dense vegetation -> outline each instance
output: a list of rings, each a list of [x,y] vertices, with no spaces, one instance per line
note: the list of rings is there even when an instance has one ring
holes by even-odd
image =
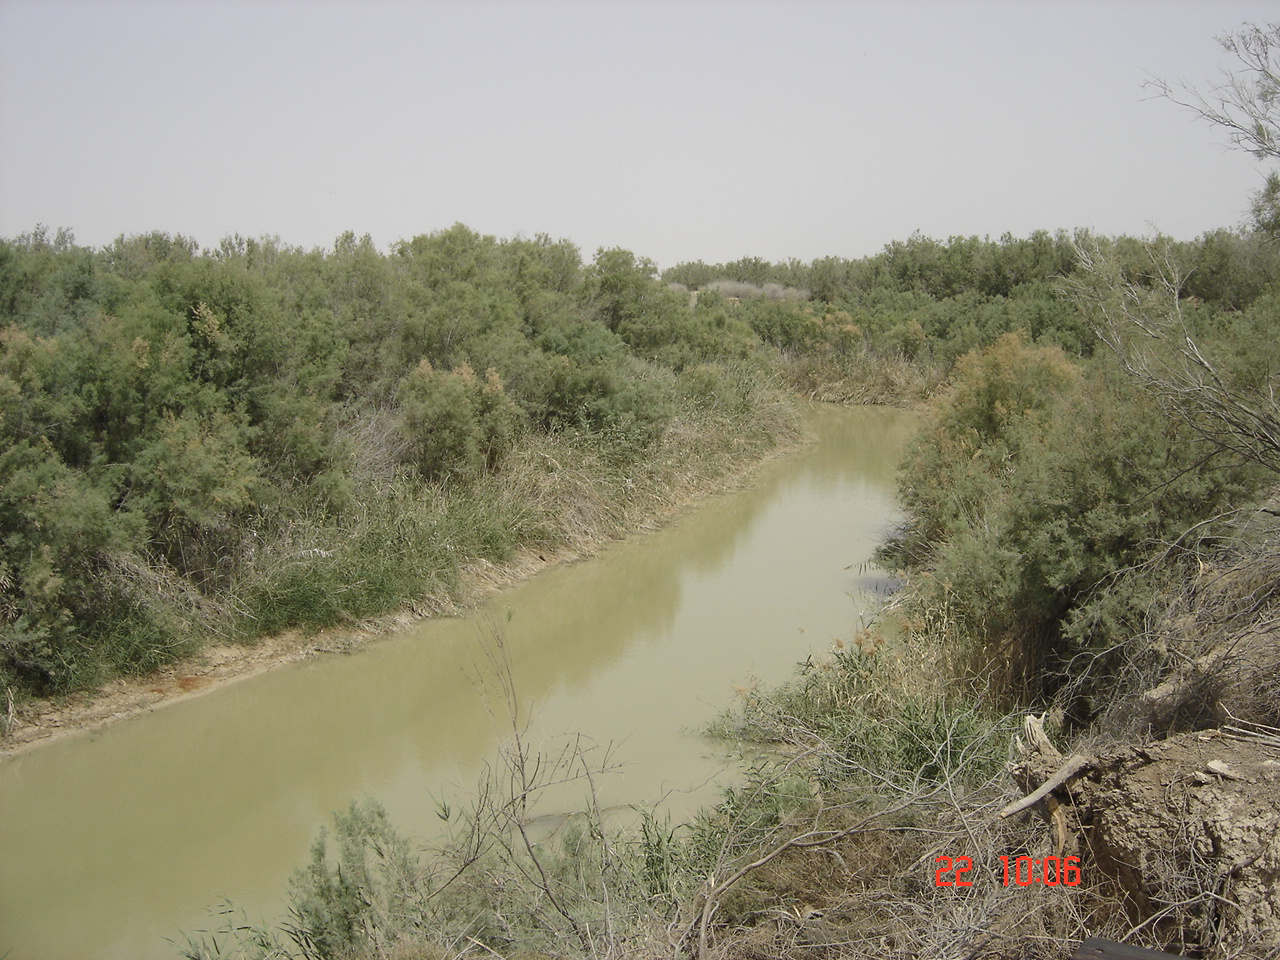
[[[1176,315],[1180,334],[1215,362],[1214,375],[1250,394],[1267,387],[1280,364],[1274,329],[1280,297],[1280,252],[1268,231],[1238,233],[1222,230],[1189,242],[1039,233],[1025,240],[958,238],[943,243],[916,236],[864,261],[771,265],[752,260],[723,265],[684,264],[666,274],[689,284],[729,276],[708,286],[772,304],[758,306],[753,328],[782,351],[793,385],[808,385],[816,374],[821,395],[855,372],[865,386],[904,364],[913,385],[931,390],[921,430],[903,465],[900,494],[908,522],[879,550],[880,561],[909,579],[897,609],[911,636],[940,639],[953,661],[953,672],[1005,704],[1043,702],[1069,680],[1079,681],[1081,657],[1113,648],[1133,630],[1150,598],[1151,584],[1115,578],[1194,526],[1206,538],[1226,529],[1208,522],[1249,501],[1276,467],[1231,447],[1230,432],[1209,408],[1188,412],[1138,381],[1099,328],[1106,301],[1156,300],[1153,316]],[[805,309],[789,309],[788,289],[821,290]],[[1088,711],[1089,690],[1077,682],[1078,709]]]
[[[1074,273],[1077,237],[910,239],[866,260],[678,265],[659,278],[652,263],[621,249],[602,250],[587,264],[568,241],[488,238],[460,226],[395,244],[387,254],[348,233],[329,250],[300,250],[273,240],[228,239],[208,251],[181,237],[145,234],[93,251],[42,230],[0,243],[0,683],[20,691],[54,693],[160,665],[213,637],[246,638],[292,626],[323,627],[415,603],[444,604],[457,597],[467,563],[509,559],[520,547],[555,548],[568,538],[566,490],[546,500],[546,442],[572,449],[591,474],[619,479],[672,457],[670,446],[692,430],[725,440],[743,424],[761,445],[778,438],[781,420],[757,416],[776,382],[819,397],[907,403],[936,389],[960,357],[1016,332],[1028,351],[1058,347],[1062,374],[1091,355],[1095,339],[1059,282]],[[1275,253],[1255,238],[1223,231],[1178,247],[1191,268],[1186,291],[1210,325],[1264,300]],[[1113,244],[1131,272],[1141,272],[1142,244],[1122,239]],[[685,442],[712,472],[718,444]],[[1004,427],[982,442],[1014,443]],[[620,504],[635,484],[608,488]]]
[[[121,671],[144,670],[186,652],[210,636],[245,638],[291,626],[321,627],[411,604],[455,600],[468,562],[507,560],[520,546],[554,551],[594,514],[617,520],[625,510],[624,482],[670,468],[679,473],[692,450],[703,449],[702,472],[725,471],[730,436],[767,445],[786,433],[786,418],[759,416],[771,404],[768,372],[753,359],[754,338],[747,324],[722,306],[689,311],[686,300],[656,282],[651,265],[613,249],[584,265],[572,244],[545,239],[498,241],[459,227],[396,244],[387,255],[348,234],[330,250],[303,251],[269,240],[231,239],[208,251],[179,236],[138,235],[94,251],[39,230],[0,245],[0,684],[41,693],[67,691]]]

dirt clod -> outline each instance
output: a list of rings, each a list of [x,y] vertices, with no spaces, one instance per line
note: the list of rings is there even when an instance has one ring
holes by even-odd
[[[1100,758],[1089,776],[1075,785],[1078,816],[1089,825],[1084,833],[1096,867],[1115,880],[1124,892],[1132,921],[1165,932],[1168,938],[1210,952],[1231,944],[1231,956],[1250,956],[1234,950],[1273,950],[1280,946],[1280,747],[1266,742],[1235,738],[1215,732],[1185,734],[1139,748],[1132,748]]]

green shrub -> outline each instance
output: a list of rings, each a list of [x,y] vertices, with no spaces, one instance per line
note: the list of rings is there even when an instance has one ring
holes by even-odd
[[[290,920],[286,928],[307,960],[341,960],[357,950],[378,949],[395,943],[403,929],[412,928],[421,915],[414,908],[422,892],[415,888],[420,869],[407,844],[389,824],[384,808],[374,800],[363,804],[353,803],[346,813],[334,814],[335,859],[331,859],[327,834],[323,829],[312,847],[310,864],[296,872],[291,882]]]
[[[510,447],[516,433],[520,416],[517,406],[506,396],[501,380],[491,367],[482,381],[478,381],[473,370],[465,363],[450,372],[437,371],[424,359],[403,381],[399,393],[403,430],[411,463],[423,478],[470,480],[495,467]]]
[[[1073,365],[1055,348],[1028,348],[1015,338],[1004,338],[990,349],[962,360],[952,386],[937,399],[903,467],[901,491],[908,518],[904,531],[881,551],[881,560],[910,570],[920,610],[945,603],[954,615],[955,643],[972,648],[971,670],[1008,692],[1034,696],[1054,689],[1079,646],[1067,627],[1100,583],[1142,559],[1152,542],[1170,539],[1249,493],[1259,480],[1258,471],[1225,462],[1136,390],[1107,363],[1095,360],[1087,369]],[[1120,638],[1095,634],[1090,642],[1102,647]]]

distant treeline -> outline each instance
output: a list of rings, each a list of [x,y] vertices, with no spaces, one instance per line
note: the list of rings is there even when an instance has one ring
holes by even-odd
[[[811,396],[875,402],[913,402],[942,384],[957,359],[1010,333],[1080,358],[1093,352],[1094,336],[1061,282],[1076,270],[1075,235],[1038,233],[1026,239],[909,239],[867,259],[679,265],[659,275],[653,263],[622,249],[602,249],[587,263],[572,243],[542,236],[501,240],[458,226],[379,249],[348,232],[329,249],[303,250],[272,239],[230,238],[209,250],[182,236],[147,233],[92,250],[43,229],[0,243],[0,683],[38,693],[70,689],[114,673],[150,668],[189,651],[210,635],[241,637],[297,625],[317,627],[376,614],[417,599],[457,594],[459,571],[472,560],[503,560],[520,546],[557,544],[582,506],[563,487],[576,476],[578,500],[628,497],[636,476],[687,457],[724,458],[746,430],[764,445],[782,422],[761,416],[778,384]],[[1278,277],[1276,250],[1252,236],[1222,231],[1176,247],[1189,272],[1184,297],[1213,316],[1250,308]],[[1104,241],[1135,277],[1147,268],[1139,240]]]
[[[789,300],[782,291],[804,291],[813,302],[807,316],[831,324],[834,316],[856,329],[858,344],[948,362],[971,349],[991,344],[1002,334],[1019,330],[1036,343],[1055,343],[1076,356],[1091,355],[1096,339],[1059,282],[1077,272],[1077,248],[1100,241],[1133,277],[1151,272],[1146,241],[1130,237],[1096,238],[1086,231],[1037,232],[1026,238],[954,237],[945,242],[918,235],[888,244],[879,255],[856,260],[828,257],[807,263],[795,260],[773,263],[754,257],[723,264],[682,263],[663,272],[662,280],[692,290],[724,290],[728,281],[752,286],[764,300]],[[1229,311],[1244,309],[1275,284],[1280,268],[1280,249],[1264,235],[1218,229],[1194,241],[1170,243],[1172,253],[1187,276],[1183,295]],[[759,319],[752,324],[766,341],[785,348],[812,346],[821,326]],[[793,318],[797,315],[784,303],[771,312]]]

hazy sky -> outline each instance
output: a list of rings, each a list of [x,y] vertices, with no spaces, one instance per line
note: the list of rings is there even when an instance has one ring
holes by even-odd
[[[666,266],[688,259],[860,257],[917,231],[939,238],[1086,226],[1105,233],[1194,235],[1241,222],[1264,168],[1208,125],[1142,87],[1153,76],[1210,86],[1232,62],[1213,39],[1242,25],[1280,20],[1280,4],[1223,0],[1139,2],[754,0],[450,0],[331,2],[308,0],[0,0],[0,236],[12,237],[38,224],[72,229],[80,243],[99,246],[121,235],[162,229],[214,245],[224,235],[276,235],[289,244],[328,247],[343,230],[370,234],[379,246],[460,223],[501,237],[544,233],[573,240],[589,258],[599,246],[623,246]]]

